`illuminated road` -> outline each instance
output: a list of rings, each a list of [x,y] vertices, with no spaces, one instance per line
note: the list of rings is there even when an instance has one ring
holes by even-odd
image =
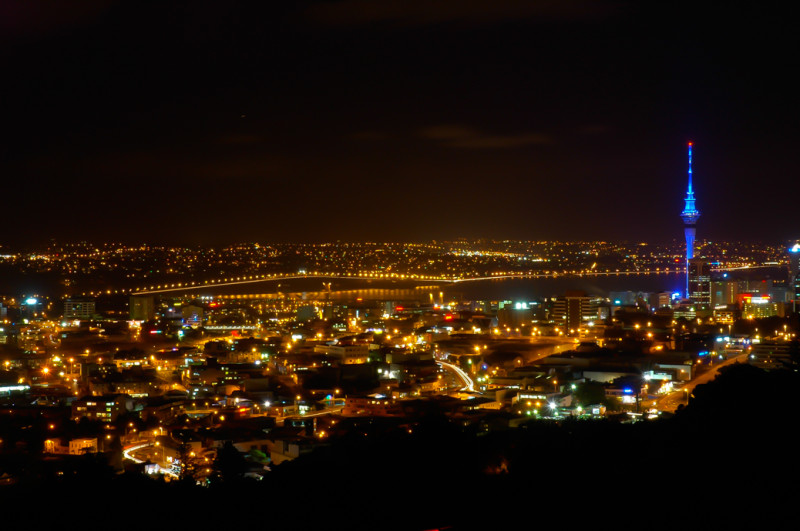
[[[634,276],[644,275],[679,274],[686,272],[679,268],[664,270],[634,270],[602,272],[598,271],[578,272],[531,273],[521,274],[495,275],[465,278],[461,277],[422,277],[412,274],[396,274],[374,273],[352,274],[348,275],[331,273],[332,274],[315,273],[276,275],[265,275],[210,280],[199,282],[194,281],[185,283],[169,284],[130,289],[114,290],[114,293],[128,293],[140,295],[202,289],[221,286],[231,286],[264,282],[312,278],[343,280],[395,280],[415,282],[426,282],[455,283],[493,280],[514,279],[540,279],[564,277]]]
[[[155,447],[154,443],[146,442],[142,442],[123,449],[123,455],[125,459],[128,459],[138,464],[148,462],[134,456],[132,453]],[[158,473],[170,476],[177,479],[179,476],[169,469],[162,466],[161,463],[156,462]]]
[[[132,452],[138,451],[153,444],[146,442],[131,446],[127,448],[123,449],[123,454],[124,458],[128,459],[135,462],[139,464],[144,462],[144,461],[133,456],[131,453]]]
[[[682,386],[682,388],[660,398],[654,401],[655,407],[661,411],[675,411],[681,404],[685,405],[696,386],[712,381],[717,375],[719,370],[723,367],[742,362],[747,359],[748,353],[744,352],[712,366],[708,371],[696,377]]]
[[[276,417],[276,425],[283,425],[286,419],[299,419],[324,416],[329,415],[337,415],[341,414],[343,410],[343,406],[336,406],[317,411],[293,415],[281,416]]]
[[[459,379],[463,382],[464,386],[460,389],[463,391],[477,392],[474,386],[474,382],[465,371],[455,365],[442,361],[436,362],[443,367],[455,373]]]
[[[375,272],[364,272],[352,274],[309,272],[305,273],[258,275],[176,283],[101,291],[96,294],[124,293],[140,295],[202,289],[218,286],[231,286],[272,281],[313,278],[344,280],[389,280],[396,281],[454,283],[510,279],[542,279],[564,277],[585,277],[657,275],[666,275],[685,274],[685,268],[676,267],[663,269],[620,270],[610,271],[573,271],[495,275],[472,277],[444,277],[422,276],[415,274]],[[725,271],[739,269],[752,269],[766,266],[753,265],[727,268],[713,268],[712,271]],[[83,295],[95,295],[95,292],[84,292]]]

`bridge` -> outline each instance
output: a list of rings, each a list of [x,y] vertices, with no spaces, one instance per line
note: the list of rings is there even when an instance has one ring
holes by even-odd
[[[382,280],[420,282],[432,282],[448,284],[494,280],[519,279],[543,279],[565,277],[600,277],[685,274],[686,270],[681,266],[676,268],[602,271],[565,271],[559,272],[551,271],[539,273],[515,273],[467,277],[444,277],[424,275],[380,272],[340,273],[309,272],[282,274],[267,274],[189,282],[154,285],[136,288],[84,293],[82,295],[89,296],[114,293],[136,295],[145,295],[206,289],[210,287],[223,287],[264,282],[314,278],[340,280]],[[752,265],[711,268],[714,272],[774,267],[770,265]]]
[[[200,283],[194,282],[152,286],[148,288],[137,288],[126,290],[114,290],[115,293],[128,293],[132,295],[145,295],[203,289],[210,287],[229,286],[284,280],[315,278],[342,280],[385,280],[419,282],[435,282],[449,284],[480,281],[512,279],[538,279],[570,277],[634,276],[643,275],[684,274],[686,269],[680,268],[669,269],[643,270],[587,271],[507,274],[470,277],[442,277],[413,275],[390,273],[358,274],[314,273],[278,275],[264,275],[232,279],[211,280]]]
[[[203,327],[206,331],[222,331],[245,330],[256,330],[260,327],[257,325],[208,325]]]

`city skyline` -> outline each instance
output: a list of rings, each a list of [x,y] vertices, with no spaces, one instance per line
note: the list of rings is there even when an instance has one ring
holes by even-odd
[[[618,520],[661,528],[779,527],[795,518],[792,449],[800,373],[800,236],[792,203],[797,179],[796,16],[764,3],[643,2],[632,0],[349,0],[157,2],[9,0],[0,3],[0,106],[4,136],[0,149],[4,222],[0,237],[0,484],[5,522],[65,527],[100,518],[108,528],[227,529],[253,519],[273,529],[501,529],[547,523],[575,528]]]
[[[788,80],[792,33],[786,16],[754,6],[718,8],[677,3],[666,9],[623,2],[568,2],[546,7],[518,1],[442,3],[433,8],[421,2],[369,4],[350,0],[252,7],[243,3],[201,4],[158,11],[115,2],[97,2],[67,12],[37,9],[37,2],[13,2],[2,19],[3,61],[14,82],[1,88],[7,140],[1,149],[8,223],[2,241],[11,244],[85,240],[217,245],[240,241],[428,241],[460,238],[531,239],[673,240],[680,227],[674,211],[685,174],[684,144],[690,139],[703,148],[695,161],[698,194],[704,198],[702,232],[704,238],[781,241],[796,237],[786,215],[788,207],[751,195],[755,181],[775,190],[793,189],[797,109]]]

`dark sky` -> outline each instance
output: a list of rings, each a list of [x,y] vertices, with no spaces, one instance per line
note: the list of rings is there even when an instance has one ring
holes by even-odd
[[[499,239],[619,239],[661,241],[683,237],[679,215],[686,183],[686,141],[693,140],[700,238],[778,241],[800,236],[798,212],[798,59],[797,14],[767,3],[631,2],[559,0],[345,0],[330,2],[119,2],[98,0],[75,3],[11,0],[0,3],[0,105],[4,140],[0,152],[4,222],[0,244],[78,240],[218,244],[248,241],[419,240],[485,237]]]

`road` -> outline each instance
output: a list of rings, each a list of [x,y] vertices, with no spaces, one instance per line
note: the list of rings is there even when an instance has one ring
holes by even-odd
[[[170,476],[174,478],[180,477],[172,471],[169,466],[165,466],[166,464],[163,460],[163,451],[161,462],[158,459],[158,454],[154,449],[157,447],[151,442],[146,441],[127,446],[123,450],[123,454],[124,458],[140,464],[148,461],[153,462],[158,466],[158,473]],[[144,452],[146,459],[142,459],[136,456],[140,452]]]
[[[547,278],[570,277],[631,276],[673,274],[683,273],[684,269],[676,268],[672,269],[608,271],[585,271],[534,273],[525,273],[506,275],[479,276],[466,278],[460,277],[445,277],[421,276],[414,274],[388,274],[384,272],[363,272],[355,274],[346,274],[311,272],[296,274],[292,273],[269,275],[265,274],[231,278],[224,278],[201,281],[191,281],[186,283],[154,285],[114,290],[114,293],[129,293],[133,295],[153,294],[204,289],[215,287],[309,278],[349,280],[400,280],[414,282],[439,282],[447,284],[452,284],[464,282],[491,281],[503,279],[534,278],[538,279]],[[95,295],[94,291],[82,295]]]
[[[695,387],[702,384],[712,381],[716,376],[721,368],[730,365],[743,362],[747,359],[748,353],[744,352],[711,366],[709,370],[701,374],[685,384],[681,388],[652,402],[648,400],[647,402],[648,406],[654,402],[657,410],[664,411],[674,412],[681,404],[686,405]]]
[[[455,365],[442,361],[437,361],[439,365],[455,374],[458,379],[463,383],[462,391],[477,392],[474,386],[474,382],[465,371]]]

